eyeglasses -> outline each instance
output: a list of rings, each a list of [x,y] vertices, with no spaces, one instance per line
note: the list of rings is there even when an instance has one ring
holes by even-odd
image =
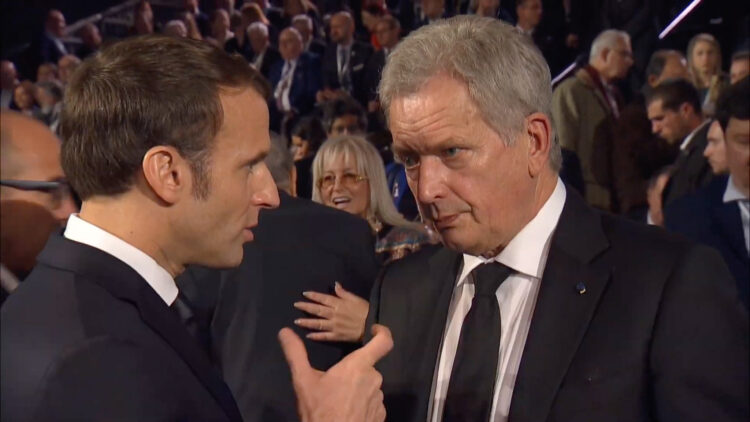
[[[340,185],[348,187],[353,187],[363,181],[369,179],[365,176],[363,176],[353,173],[346,173],[337,177],[336,175],[330,174],[324,176],[319,179],[317,183],[318,187],[322,190],[330,188],[334,186],[337,178],[338,178]]]
[[[54,181],[41,181],[19,180],[0,180],[0,185],[26,191],[37,191],[50,194],[53,202],[53,208],[58,208],[64,200],[71,197],[71,192],[67,181],[62,180]]]

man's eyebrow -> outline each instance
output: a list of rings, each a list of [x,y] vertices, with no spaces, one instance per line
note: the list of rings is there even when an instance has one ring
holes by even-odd
[[[251,166],[253,166],[259,163],[264,161],[267,157],[270,151],[266,150],[253,157],[245,162],[244,165]]]

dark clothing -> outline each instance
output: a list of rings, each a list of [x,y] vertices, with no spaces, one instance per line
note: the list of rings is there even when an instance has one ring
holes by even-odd
[[[271,79],[271,73],[273,66],[280,62],[284,62],[278,50],[272,46],[268,46],[258,69],[261,73],[267,79]],[[249,61],[253,64],[257,56],[253,53]]]
[[[236,53],[242,55],[247,61],[251,61],[254,55],[253,51],[250,44],[249,38],[246,36],[241,46],[237,37],[233,37],[225,42],[224,46],[224,50],[228,53]]]
[[[298,420],[295,397],[288,367],[277,339],[279,329],[290,326],[304,339],[311,365],[315,368],[326,371],[356,346],[352,344],[310,341],[303,336],[309,331],[298,327],[293,323],[295,319],[305,317],[305,313],[293,307],[295,301],[305,300],[302,291],[315,291],[330,294],[337,280],[344,288],[362,297],[367,298],[378,270],[374,250],[374,241],[369,226],[363,219],[310,201],[293,198],[280,192],[281,204],[278,209],[261,211],[259,224],[255,231],[255,241],[245,245],[243,262],[237,269],[221,272],[191,267],[178,281],[182,290],[199,308],[212,309],[215,300],[215,309],[211,323],[211,352],[236,398],[245,422],[269,422]]]
[[[117,420],[164,421],[241,421],[240,414],[228,388],[176,315],[136,271],[121,261],[98,249],[66,239],[54,234],[38,258],[38,264],[30,275],[4,304],[1,312],[2,416],[3,421]]]
[[[747,308],[749,303],[750,261],[745,244],[744,234],[739,207],[736,201],[724,203],[723,197],[728,181],[728,176],[717,177],[707,186],[691,194],[678,199],[665,210],[665,225],[667,229],[684,235],[694,241],[708,245],[719,251],[735,279],[740,297]]]
[[[321,88],[322,84],[320,72],[320,62],[317,56],[304,52],[298,57],[292,80],[289,95],[289,102],[296,115],[304,115],[310,112],[313,108],[315,104],[316,94]],[[281,79],[285,61],[279,59],[271,68],[269,76],[269,81],[275,91]]]
[[[368,99],[367,88],[365,83],[366,65],[368,61],[373,53],[373,49],[371,45],[357,41],[353,41],[350,54],[349,65],[352,88],[351,95],[365,107]],[[324,87],[331,89],[337,89],[342,88],[339,78],[338,67],[337,44],[333,43],[328,45],[322,60],[323,83]]]
[[[703,153],[707,145],[707,134],[710,125],[706,124],[696,132],[691,141],[685,149],[680,151],[674,165],[674,169],[670,178],[663,192],[663,202],[665,208],[676,199],[693,192],[700,188],[705,186],[711,181],[713,174],[711,167]]]
[[[529,422],[591,420],[596,421],[745,421],[748,416],[748,316],[738,299],[731,276],[716,252],[667,234],[663,230],[630,222],[611,215],[594,211],[574,192],[568,188],[566,202],[551,241],[550,249],[513,392],[508,420]],[[425,421],[449,307],[462,261],[462,254],[443,247],[426,248],[394,263],[386,269],[373,289],[368,324],[381,323],[391,328],[395,348],[375,366],[383,374],[386,411],[391,422]],[[584,295],[576,286],[584,281]]]

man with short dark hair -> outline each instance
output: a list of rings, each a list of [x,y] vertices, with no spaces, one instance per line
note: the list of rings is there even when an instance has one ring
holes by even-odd
[[[63,169],[83,202],[80,214],[71,216],[63,234],[53,236],[39,256],[37,267],[1,308],[2,419],[17,421],[78,420],[241,421],[241,417],[230,391],[192,336],[196,318],[174,280],[189,263],[226,269],[241,264],[244,243],[252,240],[260,209],[277,207],[279,194],[263,161],[269,149],[267,85],[261,75],[240,58],[198,40],[163,36],[134,37],[113,45],[82,64],[67,88],[61,123]],[[356,351],[325,373],[311,369],[301,340],[287,328],[278,334],[290,367],[301,419],[315,421],[344,420],[370,421],[384,419],[377,372],[371,367],[391,346],[386,328],[375,328],[377,340]]]
[[[697,92],[691,83],[685,80],[668,80],[655,87],[647,100],[647,113],[652,126],[652,132],[672,145],[679,145],[679,154],[674,164],[674,169],[663,194],[663,203],[665,207],[678,198],[708,184],[712,177],[711,168],[707,160],[703,155],[707,142],[708,120],[704,119],[700,105],[700,100]]]
[[[733,84],[738,82],[749,75],[750,75],[750,51],[746,50],[735,52],[732,56],[730,67],[730,83]]]
[[[364,82],[366,64],[373,52],[372,47],[368,44],[358,41],[354,39],[354,20],[348,12],[343,11],[332,15],[330,22],[330,37],[331,41],[322,58],[322,66],[324,89],[318,92],[316,101],[321,102],[337,98],[344,94],[350,95],[362,104],[367,104],[367,94]]]
[[[345,97],[326,103],[323,110],[323,123],[329,138],[337,136],[364,134],[367,127],[367,118],[363,108],[353,99],[348,97]]]
[[[720,252],[735,278],[740,298],[746,307],[750,307],[750,273],[750,205],[750,81],[746,78],[729,87],[722,94],[717,105],[717,116],[725,135],[726,159],[729,169],[729,176],[716,177],[708,186],[677,200],[665,210],[665,225],[668,229],[685,235],[693,240],[712,246]]]

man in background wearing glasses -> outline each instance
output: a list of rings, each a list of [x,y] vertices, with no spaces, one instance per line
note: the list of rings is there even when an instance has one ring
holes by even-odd
[[[78,209],[71,196],[60,165],[60,140],[45,126],[32,118],[4,109],[0,115],[0,224],[2,228],[0,235],[0,304],[18,286],[18,282],[24,279],[35,263],[36,257],[53,231],[64,225],[69,215]]]

